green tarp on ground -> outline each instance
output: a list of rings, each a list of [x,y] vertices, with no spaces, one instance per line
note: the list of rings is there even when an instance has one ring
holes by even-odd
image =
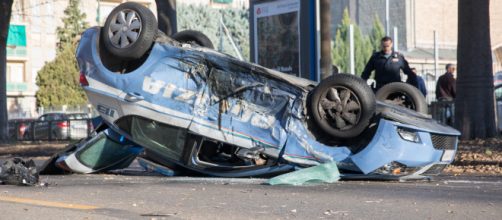
[[[338,181],[340,178],[340,174],[336,164],[336,162],[330,162],[307,168],[298,170],[290,173],[285,174],[269,179],[267,183],[271,185],[294,185],[296,186],[309,184],[314,183],[332,183]]]

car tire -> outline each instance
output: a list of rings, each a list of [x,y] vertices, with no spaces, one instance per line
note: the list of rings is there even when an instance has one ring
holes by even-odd
[[[171,38],[181,43],[184,43],[189,44],[195,46],[204,47],[212,49],[214,49],[214,46],[210,39],[205,35],[201,32],[193,30],[183,30],[185,31],[178,32],[172,35]]]
[[[374,94],[365,81],[358,77],[347,74],[337,74],[325,79],[314,89],[310,97],[310,108],[315,124],[325,133],[338,140],[344,140],[349,138],[353,138],[359,135],[366,129],[369,124],[371,119],[375,113],[376,103]]]
[[[106,49],[115,57],[126,60],[140,59],[151,47],[157,34],[157,22],[153,13],[147,8],[139,3],[131,2],[126,2],[114,8],[107,18],[100,37]]]
[[[376,94],[376,99],[388,103],[400,106],[416,111],[420,113],[427,114],[428,112],[428,107],[424,96],[418,89],[413,86],[406,83],[400,82],[395,82],[386,85],[379,89]]]

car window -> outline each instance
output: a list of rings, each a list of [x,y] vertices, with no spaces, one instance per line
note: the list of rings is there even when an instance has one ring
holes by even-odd
[[[92,141],[87,142],[85,149],[79,152],[77,157],[81,163],[85,165],[94,169],[100,169],[110,165],[110,164],[114,164],[127,157],[132,156],[129,146],[118,143],[112,140],[105,135],[105,133],[101,133],[91,140]]]
[[[130,129],[131,134],[133,141],[146,148],[154,151],[165,156],[166,157],[175,160],[180,160],[183,152],[186,134],[186,130],[179,128],[160,123],[155,121],[142,118],[138,117],[133,117]]]
[[[213,103],[222,99],[232,99],[241,101],[245,101],[245,104],[240,103],[238,104],[243,105],[253,112],[257,112],[265,114],[274,114],[282,110],[287,103],[289,98],[289,94],[280,88],[273,88],[277,83],[259,74],[255,74],[232,71],[226,71],[214,68],[210,72],[208,83],[212,93],[218,100],[212,100]]]
[[[82,119],[86,119],[87,117],[87,115],[85,114],[71,114],[67,116],[69,117],[67,118],[72,119],[77,119],[75,120]]]

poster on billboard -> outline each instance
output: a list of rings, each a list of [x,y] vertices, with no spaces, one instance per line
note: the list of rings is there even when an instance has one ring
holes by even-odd
[[[253,8],[254,18],[254,61],[263,66],[300,77],[301,64],[300,59],[300,0],[280,0],[277,1],[255,4]]]

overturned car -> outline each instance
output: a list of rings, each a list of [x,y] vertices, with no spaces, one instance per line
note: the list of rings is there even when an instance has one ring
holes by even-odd
[[[168,37],[158,30],[155,18],[149,10],[138,4],[129,2],[120,5],[111,12],[103,27],[90,28],[83,33],[77,51],[77,61],[81,71],[80,80],[89,100],[98,111],[109,129],[131,142],[144,148],[144,155],[151,161],[173,170],[206,175],[232,177],[273,175],[323,163],[335,161],[344,177],[379,177],[420,178],[424,176],[437,174],[454,159],[459,132],[452,128],[439,124],[426,115],[398,106],[376,101],[372,91],[362,79],[346,74],[338,74],[324,80],[319,84],[242,61],[210,49],[207,37],[200,33]]]

